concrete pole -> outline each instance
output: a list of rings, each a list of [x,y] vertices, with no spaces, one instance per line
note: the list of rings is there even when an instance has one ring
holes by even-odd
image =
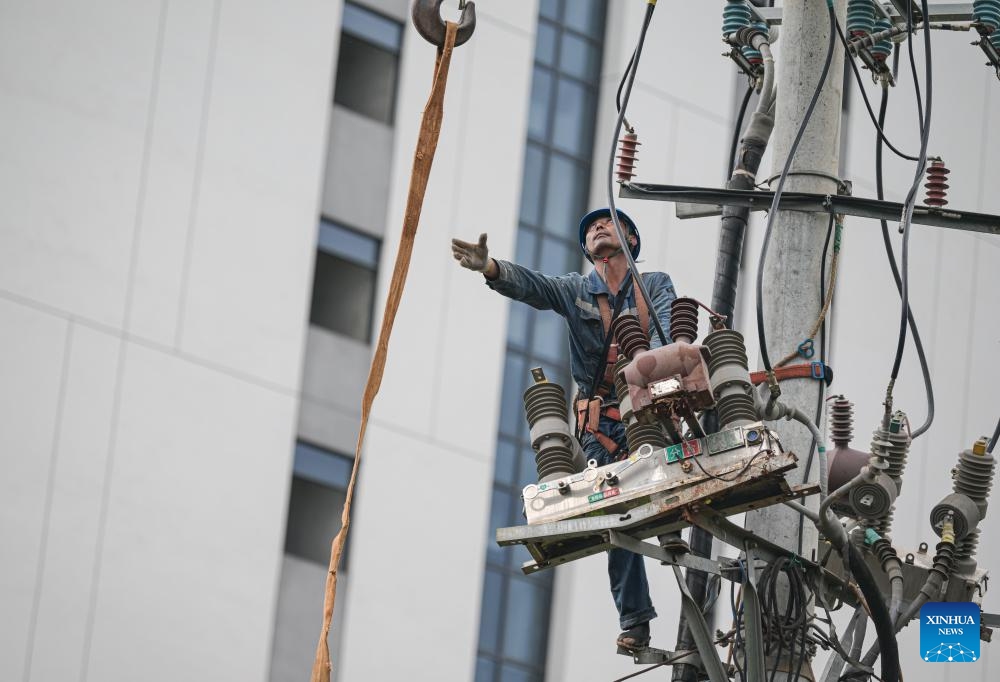
[[[762,293],[767,349],[772,366],[799,345],[809,333],[821,309],[819,298],[822,250],[829,218],[826,214],[782,210],[775,216],[764,272]],[[787,0],[783,3],[780,39],[776,44],[778,92],[773,140],[774,162],[771,175],[777,176],[782,170],[820,76],[827,55],[830,25],[827,4],[821,0]],[[793,160],[790,173],[811,171],[838,177],[844,58],[842,46],[837,40],[825,84]],[[781,504],[746,514],[746,528],[792,551],[797,551],[799,514]],[[788,474],[789,484],[801,483],[812,437],[806,428],[792,421],[778,424],[783,446],[799,456],[799,467]],[[797,379],[781,382],[781,401],[814,417],[822,381]],[[783,191],[835,194],[838,186],[833,180],[809,175],[789,175]],[[811,522],[805,521],[802,556],[810,558],[817,546],[817,534]],[[836,0],[835,9],[842,24],[846,0]],[[809,480],[818,481],[818,460],[814,457]],[[808,503],[815,510],[819,506],[815,495]],[[777,189],[776,179],[770,189]]]

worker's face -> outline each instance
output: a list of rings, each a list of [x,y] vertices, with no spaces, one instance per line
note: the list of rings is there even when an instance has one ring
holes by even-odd
[[[585,241],[588,252],[595,256],[603,257],[606,253],[614,251],[620,248],[621,244],[612,219],[609,215],[608,217],[597,218],[587,229]],[[634,244],[634,237],[629,236],[629,241]]]

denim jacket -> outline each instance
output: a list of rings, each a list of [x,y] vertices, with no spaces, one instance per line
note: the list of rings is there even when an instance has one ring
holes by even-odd
[[[608,295],[609,303],[613,310],[616,300],[595,270],[585,276],[575,272],[560,276],[547,276],[511,262],[495,259],[500,271],[496,280],[486,280],[487,286],[505,296],[528,304],[537,309],[555,311],[565,319],[569,334],[571,374],[582,391],[588,393],[598,364],[603,362],[604,331],[597,297],[602,294]],[[661,272],[642,273],[642,277],[658,319],[669,342],[671,302],[677,297],[670,276]],[[631,287],[622,312],[639,316],[635,304],[636,287]],[[650,326],[651,348],[660,347],[660,339],[651,320]]]

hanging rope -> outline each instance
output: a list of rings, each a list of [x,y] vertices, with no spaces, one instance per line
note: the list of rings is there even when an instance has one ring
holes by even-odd
[[[416,232],[443,116],[443,103],[451,55],[456,41],[457,23],[447,22],[443,46],[438,48],[431,93],[423,112],[421,127],[415,152],[401,238],[390,284],[381,327],[363,396],[360,427],[351,477],[347,489],[341,520],[342,527],[333,540],[325,593],[323,624],[311,676],[311,682],[329,682],[332,667],[328,641],[336,598],[337,572],[350,524],[350,511],[361,458],[362,446],[372,403],[378,392],[384,371],[389,340],[408,272]]]

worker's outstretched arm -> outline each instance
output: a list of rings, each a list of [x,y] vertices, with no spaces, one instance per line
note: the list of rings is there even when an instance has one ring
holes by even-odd
[[[461,266],[474,271],[481,272],[489,280],[495,280],[499,273],[496,262],[489,255],[487,245],[487,233],[481,234],[477,243],[466,242],[458,239],[452,239],[452,247],[453,257],[458,260]]]
[[[491,258],[486,245],[487,235],[482,233],[477,243],[466,242],[458,239],[452,239],[452,247],[453,257],[465,268],[483,273],[486,278],[488,286],[504,296],[526,303],[538,309],[551,309],[562,315],[567,315],[572,308],[579,288],[572,275],[553,277],[539,273],[510,262]],[[575,279],[581,279],[578,274]]]

